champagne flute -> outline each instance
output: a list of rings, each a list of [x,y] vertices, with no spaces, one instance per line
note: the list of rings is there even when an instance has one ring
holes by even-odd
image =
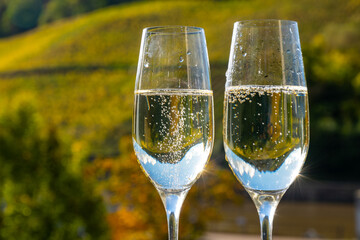
[[[149,178],[158,191],[165,207],[168,224],[169,240],[178,240],[178,225],[181,206],[189,190],[200,175],[211,155],[214,139],[213,100],[213,94],[211,89],[209,64],[204,31],[203,28],[182,26],[147,27],[143,31],[135,88],[135,103],[133,119],[133,145],[138,160],[144,172]]]
[[[293,21],[275,20],[252,20],[236,22],[234,26],[225,90],[224,113],[224,147],[227,160],[234,174],[248,192],[256,206],[260,220],[262,239],[272,239],[272,224],[275,211],[282,196],[298,175],[306,158],[309,144],[309,129],[308,98],[301,51],[297,23]]]

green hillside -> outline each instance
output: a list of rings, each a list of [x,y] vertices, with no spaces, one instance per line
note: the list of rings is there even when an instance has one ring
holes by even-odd
[[[327,70],[346,67],[346,74],[337,77],[339,83],[354,81],[359,65],[356,52],[348,49],[359,49],[357,40],[349,44],[341,40],[337,35],[348,34],[358,39],[360,31],[356,28],[359,22],[359,2],[350,0],[339,4],[336,0],[266,1],[256,1],[196,2],[141,2],[105,8],[76,18],[64,20],[40,27],[32,31],[12,37],[0,39],[0,102],[2,111],[6,110],[7,101],[14,96],[34,99],[48,123],[58,125],[66,138],[88,144],[92,148],[91,153],[97,155],[117,155],[118,138],[131,132],[132,93],[134,84],[141,32],[144,27],[159,25],[191,25],[203,27],[206,34],[212,74],[212,82],[216,99],[217,143],[215,153],[221,152],[221,128],[222,96],[233,24],[237,20],[265,18],[291,19],[299,22],[301,40],[307,66],[308,79],[310,86],[322,80],[321,85],[333,81],[327,78]],[[350,128],[360,131],[356,124],[359,119],[359,110]],[[320,66],[313,66],[311,61],[322,60]],[[330,126],[334,120],[337,127],[342,124],[336,119],[330,119]],[[337,50],[339,43],[344,49]],[[334,30],[337,25],[340,32]],[[335,58],[330,64],[331,56]],[[320,52],[315,54],[314,48]],[[329,76],[335,77],[330,71]],[[315,103],[311,106],[316,108]],[[311,119],[317,121],[316,117]]]

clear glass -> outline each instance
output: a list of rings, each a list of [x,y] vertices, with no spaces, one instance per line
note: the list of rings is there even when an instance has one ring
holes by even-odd
[[[228,68],[226,75],[226,81],[224,107],[224,146],[227,160],[233,172],[252,198],[257,208],[260,219],[262,239],[272,239],[272,222],[277,205],[285,192],[298,175],[303,165],[308,151],[309,141],[309,128],[308,97],[299,38],[297,23],[292,21],[274,20],[254,20],[235,22]]]
[[[135,88],[135,97],[133,121],[133,144],[136,155],[143,170],[157,189],[164,204],[167,215],[169,235],[169,239],[173,240],[178,239],[178,225],[180,210],[187,193],[193,184],[197,180],[209,159],[212,151],[214,139],[213,94],[211,88],[209,66],[204,30],[196,27],[177,26],[150,27],[143,30]]]

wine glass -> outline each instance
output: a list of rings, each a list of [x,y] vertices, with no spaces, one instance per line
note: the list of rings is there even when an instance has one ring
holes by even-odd
[[[165,207],[168,224],[169,239],[174,240],[178,239],[178,223],[181,206],[189,190],[200,175],[211,155],[214,139],[213,100],[213,93],[211,89],[209,64],[204,31],[203,28],[183,26],[146,27],[143,31],[135,87],[135,97],[133,121],[133,145],[138,160],[144,172],[149,178],[158,191]]]
[[[224,147],[227,160],[234,174],[248,192],[256,206],[260,219],[262,239],[272,239],[272,222],[277,205],[285,192],[298,175],[306,158],[309,144],[309,130],[308,97],[299,38],[297,23],[293,21],[275,20],[252,20],[235,22],[233,34],[228,69],[226,75],[224,111]]]

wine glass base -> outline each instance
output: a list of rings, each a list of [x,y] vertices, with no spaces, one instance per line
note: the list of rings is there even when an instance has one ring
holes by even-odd
[[[255,205],[258,209],[264,202],[268,202],[269,203],[275,207],[277,206],[287,189],[278,190],[270,191],[257,190],[246,188],[245,187],[246,190],[249,194],[255,204]]]

